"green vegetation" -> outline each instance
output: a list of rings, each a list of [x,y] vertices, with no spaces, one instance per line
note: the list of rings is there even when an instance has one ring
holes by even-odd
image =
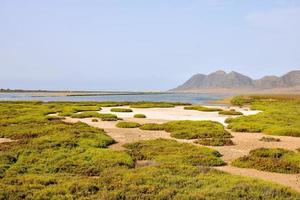
[[[132,109],[124,108],[113,108],[112,107],[111,112],[132,112]]]
[[[133,122],[119,122],[115,125],[119,128],[137,128],[141,126],[139,123]]]
[[[88,102],[51,102],[47,103],[37,102],[0,102],[0,136],[19,140],[0,144],[0,199],[205,199],[209,200],[218,199],[222,200],[233,199],[300,199],[299,193],[278,185],[263,181],[228,174],[209,168],[209,166],[215,166],[224,164],[217,151],[206,148],[198,147],[169,140],[155,140],[128,144],[128,152],[107,149],[108,145],[113,144],[113,139],[106,135],[103,130],[91,127],[83,123],[68,124],[63,122],[57,117],[49,118],[48,114],[57,113],[71,106],[82,106],[93,104]],[[138,168],[134,168],[134,160],[142,158],[155,160],[155,165]]]
[[[279,142],[282,141],[278,138],[268,137],[263,137],[259,140],[261,141],[268,142]]]
[[[103,120],[104,121],[114,121],[118,120],[117,116],[112,114],[106,113],[100,113],[91,111],[87,111],[87,112],[76,113],[71,115],[72,118],[91,118],[91,117],[95,118],[99,118]]]
[[[235,166],[245,168],[254,168],[260,170],[273,172],[284,173],[299,173],[300,171],[300,153],[278,148],[274,149],[259,148],[261,149],[251,150],[248,156],[246,156],[242,157],[236,160],[231,163]]]
[[[180,139],[198,139],[196,143],[204,145],[215,146],[228,145],[232,145],[233,143],[230,138],[232,137],[230,133],[225,130],[223,125],[218,122],[210,121],[194,121],[185,120],[181,121],[172,121],[161,124],[155,124],[151,123],[140,126],[140,129],[145,130],[164,130],[167,132],[171,133],[171,136]]]
[[[227,110],[219,111],[219,114],[224,115],[243,115],[243,113],[235,110],[233,109],[229,110]]]
[[[254,115],[247,116],[243,116],[236,118],[229,118],[225,121],[230,125],[227,127],[234,131],[239,132],[262,132],[268,134],[274,135],[291,136],[300,137],[300,98],[292,97],[291,98],[283,96],[240,96],[233,99],[232,103],[241,105],[249,102],[252,109],[260,110],[264,111]]]
[[[150,130],[155,131],[164,130],[164,128],[163,124],[148,123],[146,124],[144,124],[140,126],[140,129],[143,130]]]
[[[186,110],[195,110],[205,112],[213,112],[222,111],[222,109],[218,108],[211,108],[202,106],[198,105],[200,106],[188,106],[183,108]]]
[[[98,119],[94,119],[96,118],[92,119],[92,122],[98,122]]]
[[[207,138],[199,139],[195,141],[194,142],[194,143],[203,145],[208,146],[229,146],[234,144],[230,138],[226,138],[219,137],[215,138]]]
[[[133,143],[125,145],[128,150],[128,152],[134,160],[152,160],[159,165],[162,164],[186,164],[196,166],[220,166],[226,164],[219,158],[221,157],[220,153],[214,150],[204,147],[198,147],[194,145],[185,143],[180,143],[174,140],[160,139],[155,140],[151,140]]]
[[[171,136],[180,139],[197,139],[202,138],[223,137],[228,138],[232,137],[230,133],[229,133],[225,130],[223,125],[217,122],[211,121],[205,121],[207,120],[201,121],[179,120],[177,121],[173,121],[167,122],[163,124],[145,124],[140,127],[143,130],[164,130],[167,132],[171,133]]]
[[[129,107],[134,108],[171,108],[177,106],[191,105],[187,103],[173,102],[136,102],[129,105],[131,106]]]
[[[134,118],[146,118],[146,115],[142,114],[136,114],[135,113]]]

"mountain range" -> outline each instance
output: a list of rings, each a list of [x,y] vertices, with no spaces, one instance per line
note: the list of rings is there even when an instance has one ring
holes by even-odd
[[[197,74],[193,76],[183,84],[169,91],[178,92],[296,92],[300,92],[300,70],[292,71],[280,77],[276,76],[266,76],[260,79],[255,80],[249,77],[237,72],[231,71],[233,72],[227,73],[221,70],[217,71],[207,75],[201,74]]]

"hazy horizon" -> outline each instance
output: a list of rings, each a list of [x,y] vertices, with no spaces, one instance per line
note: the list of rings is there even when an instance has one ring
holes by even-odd
[[[292,0],[241,1],[237,0],[208,0],[198,1],[192,0],[184,1],[176,0],[171,2],[157,0],[145,2],[131,0],[127,1],[61,0],[46,1],[30,0],[25,1],[17,0],[0,0],[0,22],[1,26],[0,37],[0,88],[23,89],[119,91],[144,91],[157,90],[164,91],[175,87],[181,84],[193,75],[199,73],[208,74],[217,70],[235,71],[256,79],[269,75],[281,76],[289,71],[300,69],[300,1]]]

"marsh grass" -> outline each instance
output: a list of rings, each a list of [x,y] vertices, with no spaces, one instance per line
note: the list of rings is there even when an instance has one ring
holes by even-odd
[[[254,150],[250,151],[249,155],[247,156],[242,157],[232,162],[232,165],[239,167],[246,168],[254,168],[259,170],[266,171],[282,173],[299,173],[300,171],[300,153],[278,148],[276,149],[271,149],[261,148]]]
[[[109,111],[114,112],[133,112],[132,109],[124,108],[113,108]]]
[[[194,143],[203,145],[208,146],[227,146],[234,145],[233,141],[229,138],[226,138],[218,137],[216,138],[206,138],[195,140]]]
[[[116,125],[116,127],[121,128],[137,128],[141,126],[139,123],[133,122],[118,122]]]
[[[227,126],[234,131],[239,132],[261,132],[272,135],[291,136],[300,137],[300,98],[295,96],[291,97],[283,96],[240,96],[233,99],[231,103],[242,105],[249,103],[252,109],[264,111],[255,115],[243,116],[235,118],[229,118],[225,121],[230,124]]]
[[[178,121],[172,121],[161,124],[150,123],[141,125],[140,128],[142,130],[163,130],[170,133],[172,137],[179,139],[199,139],[197,143],[205,145],[213,146],[226,145],[231,145],[233,144],[231,140],[232,135],[224,129],[224,126],[218,122],[210,121],[200,121],[180,120]]]
[[[224,115],[243,115],[243,113],[235,110],[233,109],[229,110],[227,110],[219,111],[219,114]]]
[[[142,114],[136,114],[135,113],[134,118],[146,118],[146,115]]]
[[[201,105],[197,106],[187,106],[183,108],[186,110],[195,110],[205,112],[215,112],[222,111],[222,109],[218,108],[211,108],[203,106],[199,106]]]
[[[72,118],[99,118],[103,120],[113,119],[115,121],[117,120],[117,116],[113,114],[107,113],[100,113],[92,111],[88,111],[86,112],[76,113],[71,115]]]
[[[174,140],[162,139],[158,139],[156,140],[151,140],[133,143],[125,145],[128,150],[128,152],[134,160],[153,160],[157,163],[166,164],[187,164],[195,166],[218,166],[226,164],[220,159],[221,155],[220,153],[214,150],[204,147],[198,147],[194,145],[185,143],[180,143]]]
[[[149,123],[145,124],[142,124],[140,127],[141,130],[150,130],[155,131],[164,130],[164,128],[163,124]]]
[[[180,106],[191,105],[188,103],[172,102],[134,102],[136,103],[131,103],[130,106],[132,108],[171,108],[176,106]]]
[[[263,137],[259,140],[261,141],[268,142],[279,142],[282,141],[278,138],[270,137]]]
[[[209,168],[209,166],[215,166],[224,164],[217,151],[207,148],[198,147],[167,140],[154,140],[130,144],[128,146],[129,153],[106,148],[115,141],[101,129],[91,127],[83,123],[68,124],[57,119],[53,120],[46,117],[51,113],[57,113],[69,106],[94,106],[94,102],[53,102],[48,103],[36,102],[0,102],[0,136],[19,140],[9,143],[0,144],[0,199],[218,199],[222,200],[237,199],[299,199],[300,195],[294,191],[276,184],[228,174]],[[135,160],[141,158],[158,160],[159,165],[134,168]],[[117,106],[107,101],[106,105]]]

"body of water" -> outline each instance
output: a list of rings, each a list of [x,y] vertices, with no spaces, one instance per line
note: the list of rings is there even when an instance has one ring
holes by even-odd
[[[175,102],[198,103],[202,103],[215,100],[220,100],[233,95],[231,94],[206,94],[184,93],[157,93],[153,94],[149,93],[150,94],[116,94],[104,95],[88,96],[52,96],[48,95],[42,96],[36,96],[32,93],[0,93],[0,101],[9,101],[26,100],[51,101],[164,101]]]

